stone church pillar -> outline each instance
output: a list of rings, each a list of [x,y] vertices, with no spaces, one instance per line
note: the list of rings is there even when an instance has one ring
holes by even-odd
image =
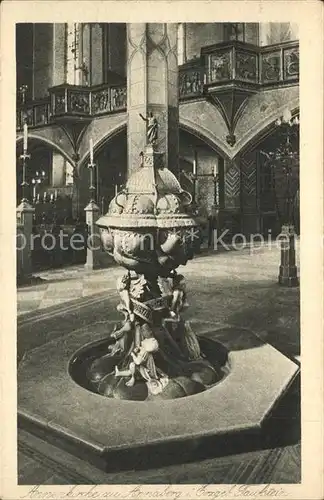
[[[147,134],[146,124],[141,117],[147,118],[151,112],[158,122],[158,136],[154,145],[157,152],[165,152],[165,163],[174,174],[178,176],[178,160],[179,140],[178,75],[177,46],[177,23],[129,23],[127,27],[127,51],[128,55],[127,76],[128,122],[128,169],[129,173],[140,165],[140,153],[144,150],[147,140]]]

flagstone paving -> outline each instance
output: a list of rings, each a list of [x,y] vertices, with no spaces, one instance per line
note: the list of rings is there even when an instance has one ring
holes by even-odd
[[[280,255],[278,248],[273,245],[258,250],[249,248],[235,251],[210,252],[201,254],[179,271],[186,275],[189,307],[185,316],[192,321],[193,327],[200,319],[220,328],[236,327],[233,331],[250,330],[299,364],[300,351],[299,332],[299,288],[286,288],[278,285],[277,280]],[[115,291],[116,278],[124,272],[116,266],[88,273],[82,265],[73,268],[57,270],[38,274],[39,280],[32,285],[19,288],[17,294],[18,322],[18,358],[22,357],[25,351],[42,344],[46,340],[62,337],[67,333],[98,321],[113,321],[120,318],[116,310],[118,297]],[[267,451],[262,450],[226,457],[212,458],[189,465],[185,464],[148,471],[123,473],[107,476],[107,482],[149,483],[168,482],[176,483],[195,482],[250,482],[254,483],[271,482],[298,482],[300,477],[299,467],[300,463],[298,420],[293,419],[294,439],[285,446],[270,445]],[[48,484],[64,484],[70,480],[63,470],[56,471],[45,461],[32,455],[22,448],[19,455],[19,480],[21,484],[32,484],[37,477]],[[233,339],[233,346],[241,344],[236,335]]]

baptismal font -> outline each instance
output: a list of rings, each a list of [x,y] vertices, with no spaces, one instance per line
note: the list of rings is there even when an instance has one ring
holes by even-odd
[[[126,272],[117,282],[117,288],[121,301],[117,308],[124,317],[123,321],[115,327],[108,337],[106,353],[89,358],[86,374],[92,390],[105,396],[120,399],[133,399],[142,400],[178,398],[204,391],[223,378],[224,373],[217,361],[213,361],[203,353],[199,342],[188,321],[183,319],[182,312],[188,305],[184,276],[175,270],[181,265],[185,265],[192,258],[200,240],[198,227],[189,210],[191,199],[190,194],[184,191],[173,173],[163,165],[163,154],[156,151],[155,145],[151,143],[144,150],[138,167],[130,176],[125,186],[111,201],[107,214],[98,219],[97,224],[100,228],[103,247]]]

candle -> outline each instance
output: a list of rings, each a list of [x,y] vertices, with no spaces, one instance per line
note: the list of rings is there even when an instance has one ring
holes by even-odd
[[[90,163],[93,164],[93,140],[94,139],[90,138]]]
[[[26,122],[23,127],[23,148],[25,154],[27,152],[28,140],[28,126]]]
[[[196,175],[197,169],[196,159],[194,159],[193,164],[193,172],[191,172],[195,175]]]
[[[119,185],[115,184],[115,196],[117,196],[118,192],[118,186]]]
[[[213,173],[214,177],[217,177],[218,169],[218,165],[216,164],[214,164]]]

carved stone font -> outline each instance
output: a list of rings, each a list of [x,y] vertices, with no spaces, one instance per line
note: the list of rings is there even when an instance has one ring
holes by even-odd
[[[224,375],[217,362],[212,363],[201,350],[199,342],[189,323],[181,316],[187,305],[187,294],[184,276],[175,270],[182,265],[192,258],[200,240],[197,225],[187,210],[191,196],[183,191],[175,176],[161,164],[161,155],[150,145],[144,149],[141,166],[131,175],[124,190],[118,193],[111,203],[107,214],[101,217],[97,222],[102,231],[102,243],[105,249],[127,271],[118,279],[117,288],[120,298],[118,310],[124,317],[123,321],[112,330],[107,339],[106,352],[90,357],[86,369],[86,376],[92,390],[108,397],[137,400],[171,399],[199,393],[219,381]]]

